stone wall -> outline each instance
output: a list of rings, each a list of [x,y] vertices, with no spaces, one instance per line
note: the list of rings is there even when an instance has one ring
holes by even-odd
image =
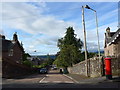
[[[88,61],[88,74],[90,77],[98,77],[106,75],[105,74],[105,67],[104,58],[102,57],[101,56],[100,61],[98,57],[93,57],[95,58],[91,58],[87,60]],[[86,60],[84,61],[83,61],[75,65],[72,66],[74,67],[69,67],[68,69],[69,73],[75,74],[86,75],[84,76],[88,75],[86,73],[87,73],[86,69],[87,71],[86,67]],[[120,59],[119,61],[120,56],[119,58],[112,58],[111,63],[112,67],[111,65],[112,69],[112,74],[114,75],[118,74],[116,75],[120,75],[119,73],[120,71]]]
[[[9,60],[5,59],[3,60],[2,61],[2,77],[5,78],[15,78],[21,76],[30,74],[36,71],[34,70],[36,69],[33,69],[24,65],[20,64],[21,63],[16,63],[16,62]]]
[[[111,69],[112,67],[112,73],[113,75],[117,75],[120,76],[120,55],[117,57],[113,57],[111,61],[111,66],[112,64]]]

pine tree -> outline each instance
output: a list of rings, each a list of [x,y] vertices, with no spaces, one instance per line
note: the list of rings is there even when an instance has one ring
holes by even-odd
[[[69,66],[73,66],[72,65],[77,63],[80,62],[80,57],[81,49],[83,45],[83,42],[79,39],[76,38],[77,35],[75,34],[74,33],[73,27],[68,27],[66,33],[66,34],[63,38],[59,39],[58,40],[58,45],[56,46],[58,46],[60,50],[59,54],[56,59],[54,63],[58,64],[56,65],[58,66],[66,68]]]

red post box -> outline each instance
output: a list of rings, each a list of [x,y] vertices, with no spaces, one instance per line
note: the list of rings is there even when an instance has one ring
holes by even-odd
[[[105,71],[106,79],[112,79],[112,75],[111,64],[111,58],[107,58],[109,57],[105,58]]]

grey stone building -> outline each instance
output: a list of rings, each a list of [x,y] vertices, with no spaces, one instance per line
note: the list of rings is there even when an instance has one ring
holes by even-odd
[[[104,45],[105,56],[111,56],[116,57],[120,56],[120,28],[115,32],[110,32],[110,28],[109,27],[106,29],[105,38],[105,47]]]

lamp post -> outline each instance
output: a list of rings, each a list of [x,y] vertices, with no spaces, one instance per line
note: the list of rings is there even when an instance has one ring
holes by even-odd
[[[99,38],[98,25],[97,14],[96,10],[95,10],[91,8],[87,5],[84,7],[87,9],[89,9],[95,12],[96,25],[97,34],[98,42],[98,49],[99,61],[99,67],[101,72],[102,72],[100,67],[101,67],[100,52],[100,47]]]
[[[83,26],[84,38],[84,44],[85,54],[86,66],[86,76],[88,76],[88,65],[87,56],[87,52],[86,39],[86,33],[85,26],[84,13],[84,6],[82,6],[82,22]]]
[[[85,8],[89,9],[95,12],[96,24],[97,33],[98,43],[98,50],[99,60],[100,58],[100,46],[99,39],[98,26],[97,14],[96,10],[95,10],[91,8],[87,5],[86,4]]]

